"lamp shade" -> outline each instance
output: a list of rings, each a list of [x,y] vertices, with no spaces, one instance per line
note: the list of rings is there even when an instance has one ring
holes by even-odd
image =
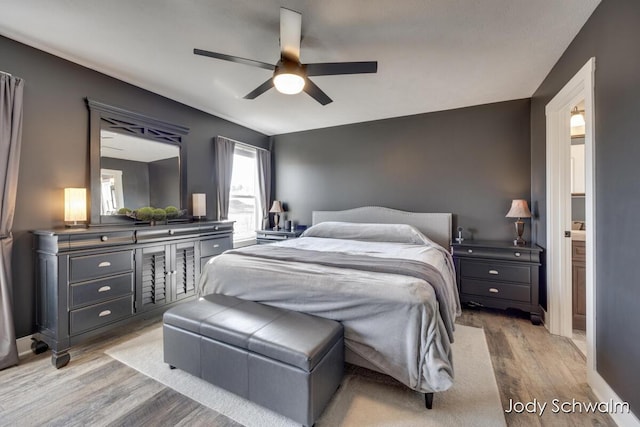
[[[64,220],[70,222],[83,221],[87,221],[86,206],[86,188],[64,188]]]
[[[270,210],[269,212],[274,213],[280,213],[284,212],[284,210],[280,201],[276,200],[274,200]]]
[[[529,209],[527,201],[523,199],[513,199],[511,207],[509,211],[506,215],[506,217],[511,218],[531,218],[531,213]]]
[[[193,205],[193,216],[198,217],[206,217],[206,194],[202,193],[193,193],[192,197]]]

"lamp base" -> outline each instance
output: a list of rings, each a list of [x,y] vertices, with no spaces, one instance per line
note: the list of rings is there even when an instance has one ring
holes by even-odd
[[[75,221],[72,223],[65,223],[65,227],[68,228],[83,228],[81,229],[87,228],[87,225],[84,223],[79,223]]]
[[[522,237],[524,230],[524,223],[519,217],[518,219],[515,223],[516,233],[517,233],[517,237],[514,241],[514,245],[517,246],[522,246],[526,245],[526,242]]]

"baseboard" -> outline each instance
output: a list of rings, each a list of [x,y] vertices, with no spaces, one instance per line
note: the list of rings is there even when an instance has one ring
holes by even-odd
[[[588,370],[588,382],[599,401],[606,402],[623,402],[620,398],[602,377],[595,370]],[[622,410],[621,413],[610,413],[610,415],[616,424],[621,427],[640,427],[640,421],[630,410],[628,414]]]
[[[22,337],[17,339],[16,341],[17,345],[17,349],[19,357],[22,357],[28,355],[31,351],[32,336],[30,335],[28,336]]]

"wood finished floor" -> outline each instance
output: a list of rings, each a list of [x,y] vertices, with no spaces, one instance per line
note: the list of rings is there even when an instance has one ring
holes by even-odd
[[[70,365],[57,371],[50,364],[50,352],[28,356],[22,360],[19,366],[0,371],[0,426],[85,426],[90,425],[125,426],[162,425],[239,427],[238,423],[170,389],[104,354],[106,348],[135,337],[157,323],[148,321],[126,331],[117,331],[103,338],[72,348]],[[513,313],[469,309],[464,311],[457,323],[484,328],[500,393],[503,407],[507,409],[510,399],[526,402],[536,399],[549,402],[549,407],[542,417],[530,414],[505,414],[508,426],[556,426],[615,425],[609,416],[600,414],[551,414],[552,399],[586,401],[597,401],[586,382],[585,359],[569,339],[550,335],[544,327],[532,325],[527,319]]]

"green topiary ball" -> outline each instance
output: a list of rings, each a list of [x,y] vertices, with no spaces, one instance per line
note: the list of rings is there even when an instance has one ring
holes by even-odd
[[[167,218],[172,219],[177,218],[179,215],[179,210],[177,207],[173,206],[167,206],[165,209]]]
[[[121,215],[126,215],[132,212],[132,210],[128,208],[124,207],[118,210],[118,214]]]
[[[151,207],[145,207],[138,209],[136,212],[136,219],[143,221],[150,221],[153,219],[154,209]]]
[[[164,209],[160,208],[155,208],[157,209],[153,209],[152,219],[156,221],[160,221],[165,220],[167,216],[167,212]]]

